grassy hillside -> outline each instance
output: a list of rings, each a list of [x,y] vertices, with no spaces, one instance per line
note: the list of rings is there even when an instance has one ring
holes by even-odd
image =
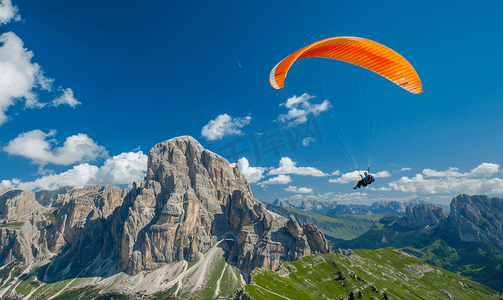
[[[256,299],[383,299],[439,299],[446,299],[450,296],[454,299],[501,299],[496,291],[451,272],[424,264],[420,259],[398,250],[391,248],[377,250],[356,250],[354,255],[330,254],[305,257],[299,261],[286,263],[277,271],[255,270],[250,284],[246,285],[245,290],[248,294]]]
[[[398,248],[419,258],[429,264],[451,271],[488,286],[497,290],[503,293],[503,254],[500,249],[492,245],[483,242],[465,243],[440,236],[437,230],[426,231],[422,230],[418,230],[403,232],[387,227],[380,230],[371,230],[351,241],[342,241],[336,244],[341,248],[360,249],[378,249],[384,247],[393,247]]]

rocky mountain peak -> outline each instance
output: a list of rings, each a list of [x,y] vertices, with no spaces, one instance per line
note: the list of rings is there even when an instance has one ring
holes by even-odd
[[[416,229],[440,225],[439,224],[444,220],[448,218],[449,212],[443,208],[437,205],[431,204],[420,204],[413,207],[409,206],[406,207],[406,216],[402,217],[397,220],[396,224],[407,229]]]
[[[484,195],[475,195],[471,196],[463,194],[457,196],[451,201],[450,208],[450,213],[444,228],[448,233],[457,235],[463,241],[469,242],[478,241],[483,241],[503,248],[503,199],[499,198],[491,198]]]
[[[204,148],[193,137],[183,136],[157,144],[149,151],[147,173],[144,182],[133,183],[133,188],[128,191],[112,185],[108,186],[92,185],[81,188],[66,188],[53,192],[42,191],[35,193],[9,189],[0,191],[0,214],[6,220],[27,220],[22,224],[0,230],[0,258],[1,262],[20,261],[27,267],[35,262],[50,260],[46,272],[46,279],[56,281],[72,276],[78,276],[84,270],[94,276],[109,276],[123,271],[132,275],[144,271],[156,270],[169,264],[199,261],[208,250],[217,247],[226,252],[226,260],[247,275],[257,267],[275,269],[288,260],[297,260],[306,255],[329,252],[328,244],[322,232],[312,224],[300,224],[292,217],[288,219],[267,210],[265,205],[255,198],[245,177],[236,166],[232,167],[226,159]],[[44,214],[51,215],[52,225]],[[46,206],[39,205],[36,198]]]
[[[10,221],[14,220],[23,221],[27,221],[31,218],[34,213],[42,211],[42,206],[36,201],[34,192],[28,191],[15,190],[11,188],[0,191],[0,219]]]
[[[299,225],[295,220],[295,231],[286,225],[290,220],[268,211],[265,205],[255,198],[245,177],[236,166],[232,167],[226,159],[204,148],[192,137],[182,136],[155,145],[149,152],[146,179],[140,183],[134,183],[130,192],[113,186],[88,186],[58,195],[57,202],[61,204],[54,222],[47,232],[46,244],[56,260],[72,260],[72,268],[92,265],[99,259],[118,271],[133,274],[146,270],[153,270],[173,262],[198,260],[211,247],[218,245],[227,251],[227,260],[248,274],[256,267],[275,268],[285,261],[298,259],[302,256],[329,251],[328,244],[320,230],[311,224]]]

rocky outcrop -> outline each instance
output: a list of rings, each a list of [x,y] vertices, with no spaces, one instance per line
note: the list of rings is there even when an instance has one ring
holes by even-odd
[[[472,196],[466,195],[457,195],[451,202],[450,207],[451,207],[449,216],[446,221],[442,226],[442,232],[446,235],[458,237],[461,241],[468,242],[474,242],[483,241],[497,246],[503,249],[503,199],[499,198],[492,198],[482,195],[476,195]]]
[[[229,260],[236,261],[236,265],[247,272],[257,267],[275,268],[288,259],[297,259],[303,255],[320,252],[328,247],[319,246],[315,249],[310,249],[307,235],[293,236],[286,228],[287,219],[274,215],[267,210],[265,205],[253,197],[250,186],[237,167],[231,167],[227,160],[205,149],[192,137],[184,136],[155,145],[149,153],[147,176],[145,181],[134,188],[124,201],[124,205],[128,206],[127,215],[121,223],[122,227],[122,234],[117,251],[119,259],[119,268],[131,273],[154,268],[170,262],[182,260],[193,261],[198,259],[199,255],[224,237],[235,237],[235,242],[230,252]],[[309,239],[323,243],[323,234],[318,231]]]
[[[271,203],[274,205],[279,206],[283,208],[289,209],[293,207],[286,201],[287,200],[276,198],[278,199],[276,199]]]
[[[31,264],[45,259],[53,255],[48,251],[44,228],[49,224],[47,217],[43,215],[42,207],[35,199],[35,193],[28,191],[22,191],[9,188],[0,191],[0,222],[3,224],[0,228],[0,264],[4,265],[14,261],[22,262],[26,267]]]
[[[52,191],[45,190],[37,191],[35,194],[36,200],[42,205],[46,207],[60,207],[64,202],[70,200],[67,196],[71,190],[75,188],[66,186],[67,187],[62,187],[56,190],[50,190]]]
[[[414,207],[407,206],[406,211],[406,216],[398,219],[395,224],[400,227],[410,230],[417,229],[439,225],[440,223],[448,217],[449,213],[448,211],[437,205],[431,204],[427,205],[421,204]]]
[[[28,191],[23,191],[11,189],[7,189],[0,192],[0,219],[11,221],[15,220],[20,221],[29,221],[34,213],[42,211],[42,206],[36,201],[35,197],[35,193]]]
[[[166,141],[153,147],[149,153],[146,179],[139,184],[134,183],[131,191],[123,190],[115,186],[102,186],[96,185],[75,189],[66,188],[55,192],[37,192],[38,200],[48,207],[59,206],[51,227],[42,212],[44,208],[35,199],[35,193],[10,190],[0,192],[0,210],[5,219],[26,220],[15,228],[0,228],[0,260],[4,262],[16,260],[29,264],[36,261],[51,258],[47,273],[52,280],[60,280],[69,274],[77,275],[84,270],[90,274],[101,274],[124,271],[130,274],[156,269],[172,262],[197,260],[210,248],[225,238],[227,242],[222,244],[227,252],[227,260],[248,274],[257,267],[275,269],[287,260],[296,260],[305,255],[329,252],[328,244],[320,230],[312,224],[299,225],[294,217],[287,219],[267,210],[265,205],[255,198],[246,179],[236,166],[232,167],[227,160],[205,149],[192,137],[185,136]]]
[[[118,210],[122,203],[127,191],[113,185],[105,186],[95,185],[73,190],[64,196],[69,200],[60,208],[57,216],[47,234],[48,249],[53,253],[57,254],[68,251],[75,260],[74,264],[84,264],[94,260],[99,255],[106,257],[110,255],[114,246],[118,242],[117,231],[113,230],[112,225],[115,217],[119,214]]]
[[[381,214],[385,215],[390,214],[402,215],[406,213],[406,206],[404,203],[396,201],[377,201],[372,204],[369,210],[373,213],[376,214]],[[409,205],[413,207],[416,205]]]

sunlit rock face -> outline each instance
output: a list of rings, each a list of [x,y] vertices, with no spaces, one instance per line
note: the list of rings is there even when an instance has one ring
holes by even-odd
[[[459,237],[460,241],[470,242],[483,241],[503,248],[503,199],[499,198],[492,198],[482,195],[458,195],[451,201],[450,208],[450,213],[445,225],[441,227],[446,234]]]
[[[228,161],[219,155],[204,149],[193,137],[183,136],[156,145],[149,151],[148,166],[146,180],[130,192],[123,203],[129,207],[123,223],[123,232],[118,253],[121,268],[132,273],[145,269],[155,268],[163,264],[181,260],[193,261],[198,259],[198,254],[204,252],[221,239],[227,237],[236,240],[229,249],[229,259],[248,272],[257,267],[274,268],[287,259],[294,259],[307,254],[328,251],[328,246],[322,232],[317,232],[316,238],[326,244],[311,250],[306,236],[293,237],[286,228],[286,219],[272,214],[266,210],[266,206],[253,197],[251,189],[246,179],[237,167],[231,167]]]
[[[413,207],[409,206],[406,207],[406,216],[398,219],[396,224],[400,226],[410,230],[415,229],[424,228],[428,226],[435,226],[440,224],[444,220],[448,217],[449,213],[448,211],[437,205],[432,204],[424,205],[426,204],[421,204]]]
[[[46,207],[38,203],[33,192],[6,190],[0,192],[0,209],[5,219],[25,220],[21,228],[5,229],[0,232],[0,259],[7,261],[18,260],[28,264],[36,260],[51,259],[49,271],[54,280],[59,280],[68,274],[78,274],[84,269],[91,274],[122,271],[132,275],[144,270],[152,270],[176,261],[197,261],[206,250],[225,238],[225,243],[218,244],[225,249],[228,262],[249,274],[255,267],[276,268],[285,260],[296,260],[305,255],[329,252],[328,244],[322,232],[312,224],[299,225],[293,217],[287,219],[268,211],[263,203],[254,198],[248,182],[237,166],[232,167],[226,159],[203,148],[193,137],[183,136],[157,144],[150,150],[145,180],[139,184],[135,183],[130,191],[111,185],[107,186],[94,185],[73,189],[67,188],[52,192],[37,192],[37,197]],[[54,221],[49,222],[43,211],[56,208]]]
[[[47,217],[43,215],[42,206],[35,200],[35,193],[28,191],[15,190],[11,188],[0,190],[0,222],[2,225],[0,228],[0,265],[5,265],[11,262],[21,262],[26,266],[53,256],[47,248],[47,243],[45,237],[45,230],[40,231],[49,224]]]

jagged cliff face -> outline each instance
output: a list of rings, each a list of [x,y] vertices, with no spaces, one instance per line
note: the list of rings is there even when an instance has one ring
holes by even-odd
[[[0,264],[4,265],[14,261],[19,261],[27,265],[37,261],[44,260],[52,255],[48,250],[44,232],[39,230],[50,224],[47,217],[43,215],[42,206],[35,200],[35,193],[28,191],[20,191],[9,188],[0,191],[0,218],[2,226],[0,228]]]
[[[36,200],[42,205],[46,207],[60,207],[64,202],[69,200],[69,194],[74,188],[66,186],[67,187],[62,187],[56,190],[49,191],[45,190],[37,191],[35,194]]]
[[[289,220],[268,211],[265,205],[254,198],[248,183],[237,167],[231,167],[227,160],[205,149],[192,137],[180,137],[155,145],[149,153],[146,181],[134,185],[131,191],[122,191],[116,186],[89,186],[64,193],[39,193],[41,201],[61,205],[52,226],[41,230],[40,234],[43,238],[44,247],[48,249],[46,257],[54,256],[51,268],[56,270],[58,265],[70,265],[76,270],[86,268],[100,270],[112,268],[132,274],[145,270],[152,270],[173,262],[198,260],[206,250],[225,238],[229,241],[222,246],[228,253],[228,260],[247,273],[257,267],[276,268],[286,260],[295,260],[305,255],[328,252],[329,248],[323,234],[314,225],[299,226],[293,217]]]
[[[421,204],[413,207],[409,206],[406,207],[406,216],[398,219],[396,224],[402,227],[410,230],[424,228],[428,226],[432,227],[438,225],[448,217],[449,213],[448,211],[437,205],[432,204],[424,205],[426,204]]]
[[[33,213],[36,213],[42,211],[42,206],[36,201],[35,197],[35,193],[28,191],[24,191],[14,190],[11,188],[1,190],[0,195],[0,219],[9,221],[14,220],[23,221],[27,221],[31,218]]]
[[[446,234],[458,236],[460,240],[467,242],[483,241],[503,248],[503,199],[499,198],[492,198],[482,195],[471,196],[467,195],[458,195],[451,201],[450,208],[450,214],[443,226],[443,230]]]
[[[254,198],[248,183],[237,167],[232,168],[227,160],[205,149],[192,137],[181,137],[155,145],[149,153],[147,179],[139,186],[135,186],[123,203],[128,206],[127,215],[124,219],[118,250],[119,269],[134,273],[142,270],[155,268],[167,263],[180,260],[195,261],[201,253],[207,250],[219,240],[228,237],[236,240],[229,250],[231,257],[239,267],[249,272],[256,267],[274,268],[287,259],[299,257],[307,253],[323,253],[328,251],[327,243],[322,233],[318,231],[318,239],[324,241],[312,248],[307,241],[308,233],[300,238],[306,241],[301,247],[297,245],[297,237],[292,236],[285,228],[287,220],[267,211],[265,205]],[[296,251],[289,251],[296,244]]]
[[[47,237],[48,247],[51,252],[55,254],[71,253],[71,259],[77,265],[89,263],[99,256],[107,257],[111,254],[114,247],[118,242],[117,231],[113,224],[126,195],[127,191],[112,185],[106,186],[93,185],[78,189],[73,190],[63,196],[65,199],[64,205],[62,205],[53,224],[47,231]]]

